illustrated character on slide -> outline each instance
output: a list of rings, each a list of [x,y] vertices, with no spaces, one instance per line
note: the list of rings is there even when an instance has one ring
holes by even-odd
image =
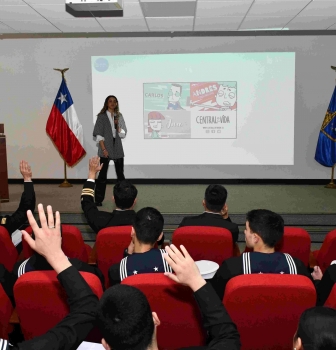
[[[237,101],[236,88],[227,86],[220,85],[216,96],[216,103],[221,107],[223,107],[220,109],[232,110],[236,110],[237,108]]]
[[[170,110],[183,110],[179,101],[181,97],[182,93],[182,86],[178,84],[172,84],[170,90],[168,94],[168,105],[167,109]]]
[[[161,134],[160,131],[162,127],[162,120],[165,120],[165,118],[161,113],[156,111],[153,111],[148,114],[148,122],[149,128],[148,130],[151,134],[151,138],[161,138]]]

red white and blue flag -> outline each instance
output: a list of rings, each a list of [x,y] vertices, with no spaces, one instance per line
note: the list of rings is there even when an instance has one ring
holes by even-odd
[[[74,107],[73,101],[64,79],[62,81],[51,111],[46,126],[46,131],[51,138],[66,162],[70,166],[72,166],[80,160],[86,153],[83,147],[83,130]]]

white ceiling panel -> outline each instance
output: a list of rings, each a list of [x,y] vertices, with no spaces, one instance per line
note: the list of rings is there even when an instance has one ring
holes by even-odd
[[[281,1],[264,0],[255,2],[248,13],[247,17],[252,16],[260,17],[275,16],[282,17],[293,16],[297,15],[311,0],[303,0]]]
[[[284,25],[290,21],[292,17],[246,17],[243,22],[240,28],[241,29],[266,29],[279,28],[283,28]]]
[[[336,0],[328,1],[323,0],[319,1],[314,1],[310,3],[309,4],[302,12],[300,15],[305,16],[336,16]]]
[[[292,20],[288,25],[285,26],[289,28],[289,30],[322,30],[326,29],[332,25],[336,22],[336,18],[335,17],[313,16],[298,16]]]
[[[65,11],[65,6],[63,5],[49,5],[33,4],[31,5],[39,14],[48,19],[73,19],[74,17]]]
[[[0,23],[0,33],[4,34],[4,33],[8,34],[6,33],[17,33],[19,32],[15,30],[2,23]]]
[[[0,21],[4,19],[9,20],[36,20],[41,19],[41,16],[29,6],[27,5],[18,5],[14,6],[10,5],[0,5]]]
[[[198,3],[196,13],[196,17],[224,17],[235,16],[237,17],[244,16],[248,10],[252,2],[252,0],[248,1],[230,1],[222,2],[210,1]]]
[[[146,20],[150,31],[192,31],[193,27],[193,17],[173,17],[169,18],[151,17],[147,17]]]
[[[104,30],[101,26],[97,21],[96,19],[92,18],[73,18],[75,19],[62,20],[56,19],[51,22],[63,32],[67,33],[78,32],[104,32]]]
[[[22,33],[60,33],[60,31],[54,26],[46,20],[42,19],[41,20],[27,21],[12,21],[14,20],[2,21],[6,24],[18,31]]]
[[[143,15],[141,7],[139,2],[126,2],[128,3],[124,3],[124,7],[123,16],[125,18],[143,18]]]
[[[214,17],[212,18],[196,18],[195,23],[195,31],[228,31],[237,30],[244,17]]]
[[[143,17],[141,20],[140,18],[136,19],[122,18],[97,18],[97,19],[106,32],[147,32],[148,30],[146,23]]]

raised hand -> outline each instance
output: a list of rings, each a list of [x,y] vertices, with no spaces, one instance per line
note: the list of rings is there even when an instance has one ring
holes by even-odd
[[[91,178],[95,179],[96,173],[100,171],[102,169],[103,165],[104,164],[100,164],[100,157],[98,156],[96,156],[89,159],[89,178]]]
[[[194,261],[191,257],[188,252],[182,244],[180,248],[183,254],[179,251],[175,245],[165,246],[166,253],[164,257],[167,262],[171,267],[176,274],[169,273],[165,273],[169,278],[178,283],[189,286],[193,291],[195,291],[202,287],[206,282],[202,277],[198,268]]]
[[[20,162],[20,171],[24,179],[24,181],[31,181],[32,179],[32,173],[31,168],[27,162],[23,160],[21,161]]]
[[[41,224],[41,228],[40,229],[31,211],[27,210],[27,215],[29,223],[33,230],[35,237],[35,241],[24,229],[22,232],[24,238],[31,248],[41,255],[44,256],[57,273],[59,273],[71,265],[61,248],[61,244],[62,240],[61,235],[61,228],[60,213],[56,211],[56,221],[55,223],[51,205],[47,207],[48,219],[47,219],[44,211],[43,204],[38,204],[38,211]]]

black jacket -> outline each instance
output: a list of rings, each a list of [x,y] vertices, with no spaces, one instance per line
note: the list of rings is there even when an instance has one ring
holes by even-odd
[[[136,214],[135,210],[127,210],[123,211],[115,210],[111,213],[102,211],[99,211],[94,201],[95,182],[90,181],[86,181],[83,187],[81,198],[81,206],[88,223],[95,233],[97,233],[102,229],[107,227],[116,226],[120,226],[133,225]]]
[[[24,191],[22,194],[19,206],[18,208],[12,215],[0,216],[0,225],[6,228],[10,235],[24,224],[27,222],[27,211],[30,210],[34,213],[36,201],[33,182],[24,182]]]
[[[202,215],[194,216],[184,217],[182,221],[178,227],[191,226],[209,226],[225,228],[229,230],[232,233],[233,243],[237,243],[239,232],[238,224],[232,223],[230,218],[225,219],[224,220],[220,214],[204,212]]]
[[[81,198],[81,203],[82,209],[89,225],[97,235],[101,229],[109,227],[118,226],[133,226],[133,224],[136,214],[135,210],[115,210],[111,213],[102,211],[99,211],[94,201],[95,182],[91,181],[86,181],[83,187]],[[164,240],[164,234],[162,238],[158,243],[159,245],[163,244]]]

